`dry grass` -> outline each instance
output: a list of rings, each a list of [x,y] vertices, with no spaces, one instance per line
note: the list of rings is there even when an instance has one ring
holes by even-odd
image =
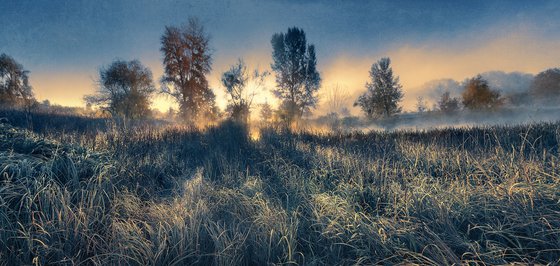
[[[256,141],[243,127],[227,123],[204,132],[180,128],[146,128],[136,131],[83,134],[79,132],[43,131],[39,134],[0,124],[0,264],[171,265],[210,264],[221,265],[244,264],[391,264],[404,263],[442,265],[459,264],[560,263],[560,179],[559,156],[560,124],[539,124],[524,126],[360,134],[291,134],[262,129]]]

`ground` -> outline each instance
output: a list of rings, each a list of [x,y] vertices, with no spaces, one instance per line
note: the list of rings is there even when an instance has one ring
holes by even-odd
[[[120,130],[97,121],[55,118],[48,121],[64,121],[64,126],[34,124],[33,130],[25,129],[13,119],[0,127],[0,264],[118,264],[149,265],[214,264],[221,265],[244,264],[325,264],[329,265],[414,263],[439,265],[467,263],[493,264],[522,263],[560,263],[560,177],[559,159],[560,123],[431,130],[335,134],[291,133],[261,128],[257,138],[242,126],[229,122],[206,130],[195,130],[183,127],[155,125]]]

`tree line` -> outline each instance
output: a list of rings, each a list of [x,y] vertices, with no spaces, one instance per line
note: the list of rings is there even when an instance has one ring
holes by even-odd
[[[95,106],[112,117],[127,120],[147,118],[150,114],[151,98],[157,93],[166,94],[180,106],[176,117],[182,122],[194,124],[206,121],[215,121],[222,115],[216,104],[216,95],[209,85],[207,76],[212,70],[212,56],[209,37],[200,21],[192,17],[186,24],[179,26],[166,26],[160,41],[163,58],[164,73],[159,82],[160,88],[156,88],[151,70],[138,60],[115,60],[108,65],[100,68],[96,92],[91,95],[85,95],[84,100],[88,106]],[[308,44],[305,33],[301,28],[291,27],[284,33],[274,33],[271,38],[272,58],[271,70],[274,74],[276,85],[272,92],[281,103],[276,111],[267,103],[261,105],[260,117],[266,121],[275,115],[289,126],[317,106],[319,98],[317,94],[321,85],[321,77],[317,68],[317,60],[314,44]],[[390,58],[382,58],[371,66],[369,73],[370,79],[365,85],[365,92],[355,101],[354,106],[358,106],[368,118],[374,119],[394,116],[402,111],[401,101],[404,95],[399,79],[393,72]],[[248,123],[254,97],[264,88],[265,80],[271,73],[267,71],[249,70],[243,59],[240,59],[221,75],[221,83],[228,98],[226,112],[229,118],[242,123]],[[504,104],[504,99],[497,90],[492,89],[486,80],[479,75],[465,81],[461,99],[451,96],[449,92],[442,93],[436,109],[445,113],[457,112],[463,107],[470,110],[489,110],[498,108]],[[0,58],[0,106],[18,107],[29,107],[37,104],[32,92],[27,70],[8,55],[2,54]],[[531,88],[531,96],[539,101],[556,102],[560,91],[560,69],[554,68],[539,73],[534,79]],[[417,112],[429,110],[420,96],[417,105]]]

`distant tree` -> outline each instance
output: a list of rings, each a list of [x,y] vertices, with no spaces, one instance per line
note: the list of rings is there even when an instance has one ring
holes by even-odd
[[[464,86],[464,90],[462,94],[463,101],[463,105],[467,108],[471,110],[485,110],[494,108],[498,107],[502,104],[502,100],[499,92],[490,88],[488,82],[479,75],[475,77],[467,80]]]
[[[31,85],[29,83],[29,76],[28,78],[29,71],[25,70],[22,65],[17,62],[11,57],[5,54],[0,54],[0,106],[13,107],[21,106],[30,107],[34,99]]]
[[[107,67],[100,68],[99,77],[99,86],[96,94],[84,96],[84,100],[89,104],[98,106],[107,111],[114,117],[118,117],[126,119],[146,118],[150,113],[150,98],[156,90],[153,82],[152,73],[149,68],[144,67],[139,60],[128,61],[116,60]]]
[[[181,27],[170,26],[166,26],[165,31],[161,39],[161,50],[164,56],[164,74],[161,81],[162,85],[162,92],[172,97],[179,105],[179,113],[183,120],[193,122],[202,119],[208,111],[215,108],[212,104],[214,94],[209,87],[206,75],[210,73],[212,61],[209,44],[209,38],[199,20],[195,18],[190,18],[187,24]]]
[[[335,85],[328,87],[325,92],[322,96],[324,98],[326,106],[329,112],[336,113],[340,115],[344,115],[345,116],[349,114],[349,110],[346,107],[350,101],[350,96],[348,92],[348,89],[336,83]]]
[[[445,91],[441,96],[439,101],[438,102],[437,107],[440,111],[444,113],[449,114],[457,112],[460,108],[459,103],[459,99],[455,97],[451,97],[449,91]]]
[[[289,108],[282,111],[288,123],[300,118],[304,115],[305,111],[315,107],[318,100],[316,95],[321,83],[321,79],[316,67],[317,62],[315,52],[315,46],[311,44],[307,45],[305,32],[301,29],[295,27],[288,29],[287,33],[277,33],[272,36],[271,42],[273,50],[272,56],[274,61],[271,66],[276,75],[276,88],[273,93],[282,101],[281,108]]]
[[[226,89],[229,99],[228,109],[230,112],[232,119],[240,122],[247,123],[249,118],[251,106],[254,98],[262,87],[264,83],[264,79],[269,74],[266,71],[261,73],[256,69],[250,77],[247,71],[247,67],[243,60],[239,59],[235,65],[231,66],[229,70],[223,73],[221,80],[222,84]],[[248,86],[250,82],[252,86]]]
[[[558,103],[560,98],[560,68],[552,68],[541,72],[535,76],[532,83],[530,87],[530,93],[533,98],[538,102],[551,103]]]
[[[266,103],[261,104],[260,108],[260,112],[261,120],[265,122],[269,122],[273,115],[273,111],[269,103],[268,102],[264,102]]]
[[[422,96],[418,96],[420,97],[417,97],[417,101],[416,105],[417,111],[418,113],[422,113],[426,112],[428,108],[427,107],[426,103],[423,97]]]
[[[398,105],[403,96],[402,87],[399,83],[399,77],[394,77],[389,58],[381,58],[378,62],[373,64],[369,73],[370,73],[371,82],[366,83],[367,91],[357,99],[355,106],[360,106],[369,118],[379,117],[381,116],[388,117],[400,112],[403,109]]]

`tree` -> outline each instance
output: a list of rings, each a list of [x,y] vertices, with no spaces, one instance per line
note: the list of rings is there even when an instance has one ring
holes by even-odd
[[[28,78],[29,71],[25,70],[22,65],[17,62],[11,57],[5,54],[0,54],[0,106],[13,107],[22,106],[29,107],[34,100],[31,84],[29,84],[29,76]]]
[[[272,36],[271,42],[273,50],[272,56],[273,60],[271,67],[276,75],[276,88],[273,92],[282,102],[282,106],[287,109],[283,111],[287,122],[291,124],[294,120],[302,117],[305,111],[316,106],[318,99],[316,95],[321,83],[321,79],[316,67],[317,62],[315,52],[315,46],[311,44],[307,45],[305,32],[301,29],[294,27],[288,29],[287,33],[277,33]]]
[[[229,70],[223,73],[221,80],[222,84],[226,89],[226,93],[230,96],[229,99],[228,109],[233,119],[240,122],[248,123],[250,111],[254,97],[258,94],[258,90],[262,88],[265,77],[269,74],[266,71],[261,73],[256,69],[250,77],[248,73],[246,65],[242,59],[239,59],[237,63],[231,66]],[[252,86],[248,86],[250,82]]]
[[[455,97],[451,97],[449,91],[445,91],[441,96],[439,101],[438,102],[438,109],[442,112],[448,114],[454,113],[458,111],[459,111],[460,107],[459,106],[459,99]]]
[[[325,100],[326,107],[328,108],[328,112],[331,112],[346,116],[350,113],[346,106],[351,99],[347,88],[337,84],[336,85],[329,87],[323,96]]]
[[[494,108],[499,107],[502,103],[499,92],[490,88],[488,82],[479,75],[475,77],[470,79],[465,82],[464,90],[462,94],[463,101],[463,105],[467,108],[471,110],[485,110]]]
[[[114,117],[120,117],[126,119],[146,118],[150,113],[150,98],[156,90],[154,84],[150,69],[142,65],[139,60],[128,61],[116,60],[107,67],[101,68],[99,74],[99,86],[96,94],[84,96],[86,103],[98,106],[107,111]]]
[[[557,103],[560,98],[560,68],[552,68],[541,72],[535,76],[532,83],[530,87],[530,93],[533,98],[537,101],[543,103]]]
[[[271,119],[273,115],[273,111],[269,103],[268,102],[264,102],[266,103],[261,104],[261,107],[260,114],[262,121],[267,122]]]
[[[422,96],[418,96],[420,97],[417,97],[417,101],[416,105],[417,111],[418,113],[422,113],[426,112],[428,108],[427,107],[426,102]]]
[[[209,38],[199,20],[195,18],[190,18],[187,24],[181,27],[170,26],[166,26],[165,31],[161,39],[161,50],[164,56],[164,74],[161,81],[162,85],[162,92],[171,96],[179,105],[179,113],[184,121],[197,121],[203,118],[208,110],[215,109],[212,105],[214,94],[208,86],[206,75],[210,73],[212,62],[209,45]]]
[[[366,92],[360,96],[354,105],[356,106],[360,106],[367,116],[371,118],[383,116],[388,117],[400,112],[403,109],[398,105],[403,96],[402,87],[399,83],[399,77],[394,77],[389,58],[381,58],[378,62],[373,64],[369,72],[371,81],[366,83]]]

